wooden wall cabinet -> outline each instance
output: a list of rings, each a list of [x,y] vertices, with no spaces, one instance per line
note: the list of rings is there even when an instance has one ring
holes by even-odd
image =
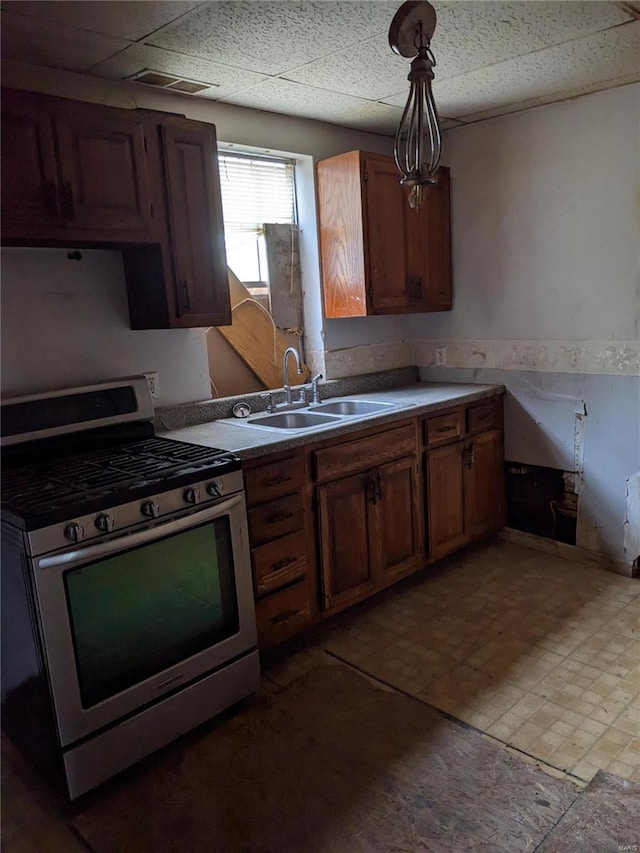
[[[452,304],[451,291],[449,170],[443,166],[438,172],[439,184],[425,192],[420,212],[410,208],[406,193],[399,183],[400,176],[392,158],[360,151],[353,151],[319,162],[316,167],[325,317],[329,318],[451,310]]]
[[[370,595],[420,567],[423,562],[423,530],[414,423],[322,449],[313,453],[317,485],[318,532],[322,571],[322,604],[325,612],[334,613]]]
[[[505,499],[504,494],[504,452],[501,398],[492,398],[489,402],[425,419],[425,485],[428,528],[429,558],[434,559],[442,557],[471,542],[496,532],[504,526]]]
[[[127,110],[12,90],[2,90],[2,241],[8,245],[119,249],[123,254],[132,329],[227,325],[231,320],[215,132],[214,126],[145,110]]]

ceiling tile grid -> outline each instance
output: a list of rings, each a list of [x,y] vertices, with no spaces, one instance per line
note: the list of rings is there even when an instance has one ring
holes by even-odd
[[[388,27],[402,0],[218,0],[212,3],[189,0],[3,0],[2,55],[8,59],[115,79],[128,79],[146,69],[211,84],[197,96],[279,113],[306,117],[379,133],[394,134],[408,93],[409,61],[393,54],[388,44]],[[434,2],[439,18],[432,45],[436,60],[434,92],[444,126],[472,121],[640,79],[639,0],[606,3],[599,0],[512,0],[508,2],[459,0]]]
[[[137,41],[149,35],[163,26],[199,6],[202,2],[190,2],[190,0],[162,0],[162,2],[150,2],[150,0],[93,0],[86,2],[79,0],[5,0],[1,7],[15,14],[21,14],[42,20],[122,38],[129,41]]]
[[[535,99],[555,100],[592,91],[605,82],[628,82],[631,78],[640,79],[640,20],[529,54],[462,76],[434,83],[434,95],[440,111],[449,116],[466,121],[476,120],[476,114],[509,106],[522,108],[527,101]]]
[[[395,132],[402,112],[399,108],[375,102],[335,93],[320,89],[314,89],[277,78],[270,78],[257,86],[237,95],[222,100],[243,106],[307,118],[314,118],[347,127],[390,135]]]
[[[149,43],[160,47],[267,74],[275,75],[361,41],[387,28],[398,4],[363,0],[319,0],[288,0],[253,2],[242,0],[221,0],[205,4],[179,21],[168,25],[150,38]]]
[[[98,62],[129,46],[129,41],[84,30],[79,30],[51,22],[47,22],[3,11],[0,34],[2,58],[48,67],[80,72],[87,71]]]

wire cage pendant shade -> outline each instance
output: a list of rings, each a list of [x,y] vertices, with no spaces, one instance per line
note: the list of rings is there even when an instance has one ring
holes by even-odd
[[[412,207],[420,208],[424,188],[437,183],[437,171],[441,154],[441,132],[439,118],[432,91],[433,69],[436,63],[430,48],[430,43],[436,24],[436,15],[433,6],[425,0],[407,0],[397,11],[392,21],[389,32],[389,43],[394,52],[406,58],[413,57],[408,77],[410,88],[408,99],[399,124],[394,143],[394,159],[402,177],[400,182],[409,192],[409,201]]]

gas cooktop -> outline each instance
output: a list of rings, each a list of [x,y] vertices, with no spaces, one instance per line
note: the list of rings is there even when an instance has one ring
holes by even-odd
[[[209,476],[217,476],[240,469],[240,459],[232,453],[217,449],[185,443],[155,436],[104,449],[64,455],[44,461],[4,468],[2,482],[2,509],[4,518],[27,530],[58,522],[70,517],[104,509],[128,501],[169,490]]]

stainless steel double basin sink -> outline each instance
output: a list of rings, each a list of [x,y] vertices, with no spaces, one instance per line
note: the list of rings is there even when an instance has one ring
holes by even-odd
[[[376,414],[382,414],[397,408],[396,404],[374,401],[342,399],[311,405],[304,409],[297,409],[266,414],[260,414],[244,419],[236,419],[233,423],[250,427],[289,431],[310,429],[335,424],[346,419]]]

